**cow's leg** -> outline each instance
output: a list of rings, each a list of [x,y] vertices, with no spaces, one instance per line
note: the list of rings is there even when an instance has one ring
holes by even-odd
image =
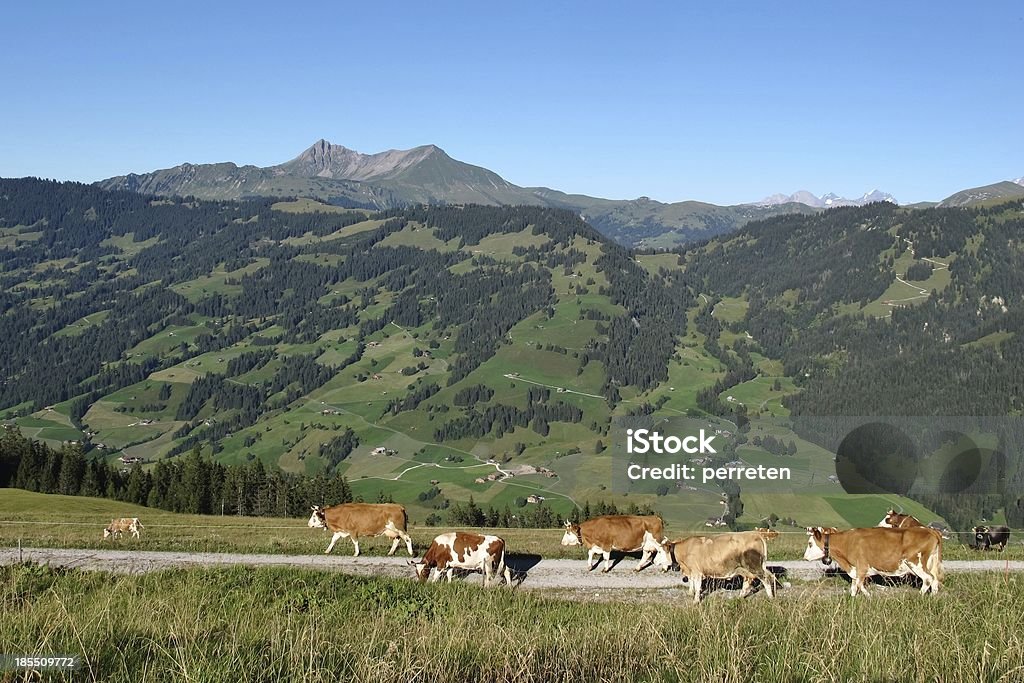
[[[766,566],[762,568],[761,581],[769,598],[775,598],[775,576]]]
[[[642,556],[638,564],[634,570],[638,572],[648,566],[653,562],[654,556],[654,552],[648,549],[644,549],[642,552]]]
[[[325,552],[325,554],[329,554],[331,552],[337,541],[349,535],[348,533],[340,531],[333,533],[332,539],[330,543]]]
[[[594,556],[600,551],[595,547],[591,547],[588,552],[588,571],[592,571],[596,565],[594,561]]]
[[[405,531],[399,530],[400,537],[405,543],[410,557],[414,556],[413,544],[412,543],[411,536],[407,533]]]
[[[741,575],[743,580],[742,589],[739,597],[744,598],[750,595],[752,591],[753,583],[755,577],[751,575]]]
[[[396,536],[392,538],[392,544],[390,549],[387,554],[391,557],[396,551],[401,539]]]
[[[858,592],[862,593],[865,597],[871,597],[866,588],[867,571],[862,572],[855,568],[851,568],[850,575],[852,580],[851,585],[851,596],[856,596]]]
[[[604,562],[604,566],[601,572],[606,573],[610,571],[612,567],[611,558],[611,551],[603,551]]]
[[[357,557],[360,555],[360,549],[357,534],[352,534],[351,538],[354,545],[354,556]]]
[[[490,585],[494,571],[493,563],[491,558],[486,558],[482,564],[482,572],[484,576],[483,583],[483,588],[488,588]]]
[[[691,586],[691,591],[694,598],[694,603],[699,604],[702,598],[702,587],[703,575],[699,573],[688,578]]]

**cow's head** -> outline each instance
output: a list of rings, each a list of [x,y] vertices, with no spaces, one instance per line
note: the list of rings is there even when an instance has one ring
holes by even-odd
[[[653,560],[653,565],[659,568],[663,571],[669,571],[675,563],[674,555],[673,551],[675,542],[665,541],[657,543],[657,548]]]
[[[988,526],[977,526],[974,527],[975,539],[978,544],[980,544],[984,542],[988,536],[990,531]]]
[[[765,540],[772,540],[776,538],[780,535],[778,531],[770,528],[762,527],[756,527],[754,530]]]
[[[430,572],[430,568],[424,560],[420,559],[415,561],[411,560],[407,561],[409,565],[413,567],[416,574],[417,580],[421,583],[425,582],[429,576]]]
[[[823,560],[826,558],[825,543],[827,536],[833,530],[820,527],[807,527],[808,540],[804,555],[805,561],[812,561]]]
[[[327,528],[325,513],[322,507],[313,505],[312,508],[312,513],[307,525],[310,528]]]
[[[112,531],[110,527],[108,527],[103,530],[103,538],[105,539],[109,537],[112,533]]]
[[[890,508],[884,517],[877,525],[878,527],[889,528],[897,528],[899,520],[897,518],[898,513],[894,509]]]
[[[583,544],[581,531],[579,525],[566,520],[565,525],[565,532],[561,541],[561,545],[566,546],[581,545]]]

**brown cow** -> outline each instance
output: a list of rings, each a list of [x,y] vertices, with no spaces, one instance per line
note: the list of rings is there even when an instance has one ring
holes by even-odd
[[[394,541],[387,555],[394,555],[401,539],[405,541],[410,556],[414,555],[411,538],[407,533],[407,515],[404,507],[396,504],[378,504],[350,503],[325,508],[314,506],[307,526],[311,528],[324,528],[333,532],[333,537],[324,554],[330,553],[337,541],[345,537],[350,537],[355,547],[354,556],[359,556],[360,552],[358,537],[363,536],[376,536],[385,535]]]
[[[767,566],[767,541],[778,537],[778,531],[760,528],[753,531],[724,533],[705,536],[696,536],[660,544],[655,563],[665,569],[673,565],[678,565],[682,574],[687,578],[695,604],[702,600],[702,583],[705,578],[728,579],[738,576],[743,578],[742,598],[750,594],[755,579],[759,579],[764,586],[769,599],[775,596],[776,579]]]
[[[616,550],[626,552],[642,551],[642,557],[634,571],[639,571],[652,563],[654,554],[658,551],[659,543],[664,540],[663,521],[659,516],[609,515],[590,519],[578,525],[567,520],[561,546],[582,545],[588,549],[588,572],[598,565],[594,561],[594,556],[599,553],[603,554],[605,565],[602,571],[607,573],[611,568],[611,551]]]
[[[505,541],[498,536],[461,532],[451,532],[437,535],[421,560],[408,562],[415,568],[418,580],[423,583],[430,576],[432,568],[437,570],[430,582],[435,582],[447,573],[447,582],[451,582],[454,568],[481,571],[484,577],[483,586],[487,588],[495,577],[499,583],[504,579],[510,589],[512,585],[511,571],[505,564]]]
[[[898,528],[925,527],[922,523],[914,517],[903,513],[899,513],[890,508],[883,519],[878,523],[877,527],[888,528]]]
[[[841,570],[851,577],[851,597],[859,592],[868,595],[865,585],[866,578],[873,575],[892,576],[915,575],[922,580],[921,593],[938,592],[943,576],[941,559],[942,541],[939,533],[927,527],[911,527],[896,529],[873,527],[834,532],[818,527],[809,527],[804,559],[810,561],[820,560],[826,565],[835,560]]]
[[[123,532],[131,532],[135,538],[140,538],[140,529],[144,528],[138,518],[122,518],[118,519],[113,519],[109,525],[103,530],[103,538],[105,539],[111,536],[115,538],[119,537]]]

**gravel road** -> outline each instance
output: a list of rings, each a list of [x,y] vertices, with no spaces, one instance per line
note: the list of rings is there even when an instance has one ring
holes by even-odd
[[[136,574],[174,567],[206,567],[232,565],[265,566],[284,566],[340,572],[351,574],[412,578],[412,572],[407,563],[408,557],[321,555],[288,555],[136,551],[28,548],[3,548],[0,552],[0,564],[11,564],[22,560],[63,567],[71,567],[125,574]],[[610,573],[604,574],[598,569],[587,573],[585,560],[551,559],[520,555],[508,557],[508,562],[523,589],[563,589],[572,591],[614,589],[677,589],[682,586],[678,572],[663,573],[651,566],[638,574],[633,569],[637,560],[627,557],[618,562]],[[943,563],[946,573],[977,572],[1024,572],[1024,561],[984,560],[950,560]],[[768,563],[777,574],[784,572],[785,579],[807,581],[821,578],[824,574],[822,564],[802,561],[777,561]],[[468,581],[480,580],[478,575]]]

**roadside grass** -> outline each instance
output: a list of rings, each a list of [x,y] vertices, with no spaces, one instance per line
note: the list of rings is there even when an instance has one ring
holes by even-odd
[[[434,681],[751,681],[948,681],[1015,680],[1024,668],[1024,587],[995,575],[952,576],[938,598],[902,591],[871,599],[813,593],[806,599],[709,600],[698,607],[678,597],[651,602],[598,602],[545,598],[532,591],[483,590],[474,583],[421,585],[411,581],[278,568],[174,569],[132,577],[25,565],[0,568],[0,586],[4,615],[0,652],[77,654],[84,660],[81,670],[55,680],[124,681]]]

